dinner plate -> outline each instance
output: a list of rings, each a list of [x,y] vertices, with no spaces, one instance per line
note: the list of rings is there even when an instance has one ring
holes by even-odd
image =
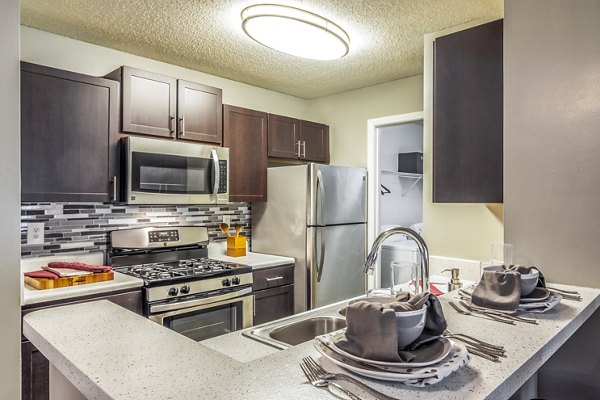
[[[556,306],[561,302],[562,298],[559,294],[553,293],[545,300],[540,302],[535,302],[529,303],[519,304],[518,309],[519,311],[535,313],[544,313],[552,309]]]
[[[447,356],[451,350],[452,344],[449,339],[442,337],[437,338],[421,346],[417,349],[412,351],[416,358],[409,362],[393,362],[373,360],[362,358],[345,351],[336,346],[336,342],[343,337],[345,331],[335,332],[337,333],[318,336],[317,340],[326,344],[328,348],[345,357],[361,363],[367,364],[379,367],[406,368],[415,368],[428,366],[439,362]]]
[[[529,303],[542,302],[549,298],[550,294],[549,290],[543,287],[536,287],[533,292],[527,295],[520,298],[519,302],[522,303]]]
[[[405,370],[383,369],[387,367],[378,367],[362,363],[343,356],[332,349],[321,341],[315,340],[314,345],[317,351],[333,363],[352,372],[362,376],[383,380],[390,381],[402,382],[411,380],[428,378],[437,376],[437,372],[436,368],[430,367],[426,367],[421,370],[410,372]]]

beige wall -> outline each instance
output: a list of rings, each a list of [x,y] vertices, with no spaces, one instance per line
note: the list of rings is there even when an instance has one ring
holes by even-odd
[[[150,59],[72,39],[27,27],[21,26],[21,60],[95,76],[103,76],[123,65],[139,68],[174,77],[223,88],[223,103],[299,118],[305,118],[306,100],[192,70]]]
[[[415,76],[365,88],[316,99],[309,102],[307,118],[326,123],[330,126],[331,163],[337,165],[367,167],[367,120],[392,115],[422,111],[423,103],[423,92],[422,75]]]
[[[526,2],[508,1],[505,28],[505,120],[504,124],[505,150],[505,239],[514,245],[514,251],[518,261],[540,265],[548,280],[587,286],[600,287],[600,25],[600,3],[596,0],[579,0],[575,3],[557,0],[530,0]]]
[[[2,54],[0,61],[1,90],[0,95],[0,188],[0,218],[2,222],[0,230],[0,253],[2,257],[0,270],[0,399],[20,399],[20,276],[19,262],[20,256],[20,141],[19,60],[19,0],[2,0],[0,4],[0,13],[2,20],[0,27],[0,47]]]
[[[431,250],[434,255],[471,259],[486,261],[490,260],[490,244],[503,242],[503,204],[445,204],[432,202],[432,169],[433,133],[432,129],[433,87],[433,41],[437,37],[491,21],[488,19],[474,22],[431,34],[425,36],[424,43],[424,145],[424,182],[423,187],[424,203],[423,216],[425,238]]]
[[[600,3],[596,0],[581,0],[570,2],[562,0],[506,0],[504,41],[505,77],[504,99],[505,103],[504,137],[505,141],[505,235],[507,242],[513,243],[517,261],[539,265],[550,282],[560,282],[600,288],[600,133]],[[600,364],[600,351],[596,345],[600,328],[600,309],[594,314],[540,370],[538,381],[540,398],[573,399],[600,398],[598,371]]]

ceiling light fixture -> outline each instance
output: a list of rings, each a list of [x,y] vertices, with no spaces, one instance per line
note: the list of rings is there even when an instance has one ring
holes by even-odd
[[[247,35],[256,41],[275,50],[299,57],[321,60],[330,60],[343,57],[349,52],[349,37],[345,31],[333,22],[316,14],[304,10],[289,6],[270,4],[258,4],[247,7],[241,12],[242,28]]]

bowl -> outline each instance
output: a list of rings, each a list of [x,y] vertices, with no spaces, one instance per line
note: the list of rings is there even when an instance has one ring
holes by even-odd
[[[420,310],[396,312],[396,327],[398,338],[398,348],[401,349],[412,343],[420,336],[424,329],[427,313],[427,305],[424,305]]]
[[[536,288],[539,277],[539,271],[535,268],[528,274],[520,274],[521,290],[521,297],[526,296],[531,293]],[[500,272],[504,271],[504,267],[496,265],[494,266],[488,266],[483,268],[484,271],[493,271]]]
[[[526,296],[533,292],[537,286],[538,281],[539,277],[539,271],[535,269],[532,269],[530,274],[521,274],[521,297]]]

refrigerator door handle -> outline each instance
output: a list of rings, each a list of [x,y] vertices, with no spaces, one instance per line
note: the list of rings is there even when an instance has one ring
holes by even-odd
[[[317,225],[324,225],[323,220],[324,222],[324,212],[323,210],[325,202],[325,193],[322,175],[321,171],[317,169],[317,188],[318,194],[317,207],[317,211],[316,215],[317,219]]]
[[[319,259],[317,263],[317,282],[320,282],[321,280],[323,270],[325,255],[325,241],[323,237],[323,229],[321,228],[317,228],[317,231],[315,235],[315,243],[317,234],[318,233],[320,237],[320,243],[321,253]]]

